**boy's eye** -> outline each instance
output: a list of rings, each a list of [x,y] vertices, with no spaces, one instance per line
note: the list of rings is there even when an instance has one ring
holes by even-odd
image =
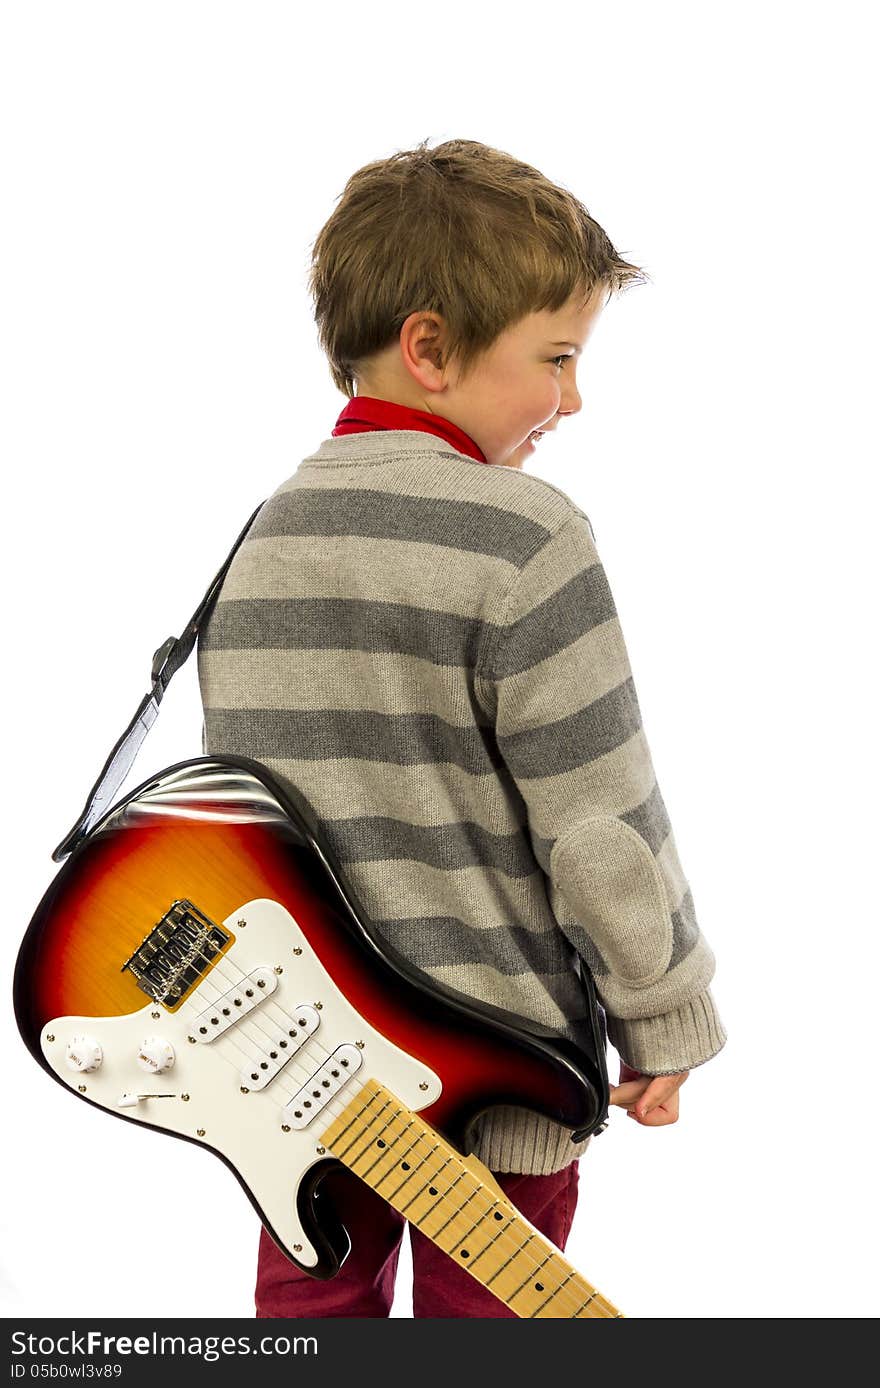
[[[571,354],[563,354],[552,359],[553,362],[562,365],[570,358]]]

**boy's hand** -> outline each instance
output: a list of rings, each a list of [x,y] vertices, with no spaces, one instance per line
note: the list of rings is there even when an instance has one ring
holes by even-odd
[[[679,1114],[678,1091],[691,1072],[686,1071],[671,1075],[657,1076],[644,1075],[620,1061],[620,1084],[610,1088],[610,1103],[626,1107],[629,1116],[647,1126],[660,1126],[677,1122]]]

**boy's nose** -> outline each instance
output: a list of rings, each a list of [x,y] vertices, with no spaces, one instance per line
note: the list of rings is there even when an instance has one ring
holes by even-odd
[[[580,411],[582,404],[582,400],[573,377],[573,372],[563,378],[559,414],[564,415],[574,414]]]
[[[561,416],[569,415],[578,413],[582,407],[582,399],[576,387],[569,384],[563,395],[558,413]]]

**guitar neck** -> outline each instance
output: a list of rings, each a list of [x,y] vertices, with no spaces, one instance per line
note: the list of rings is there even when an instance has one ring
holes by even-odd
[[[623,1314],[566,1261],[562,1253],[546,1239],[513,1206],[487,1169],[475,1157],[464,1157],[439,1132],[404,1105],[389,1090],[371,1078],[321,1136],[322,1145],[363,1180],[512,1311],[521,1318],[621,1318]]]

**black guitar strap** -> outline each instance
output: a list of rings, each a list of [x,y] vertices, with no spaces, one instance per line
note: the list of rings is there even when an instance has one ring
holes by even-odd
[[[252,514],[195,612],[180,636],[167,638],[154,653],[151,672],[151,688],[139,705],[130,723],[113,748],[98,778],[88,796],[82,813],[70,831],[52,853],[53,862],[61,862],[68,856],[110,806],[132,767],[145,737],[156,720],[160,703],[172,678],[188,659],[195,645],[199,630],[209,615],[231,562],[264,503],[261,503]]]

